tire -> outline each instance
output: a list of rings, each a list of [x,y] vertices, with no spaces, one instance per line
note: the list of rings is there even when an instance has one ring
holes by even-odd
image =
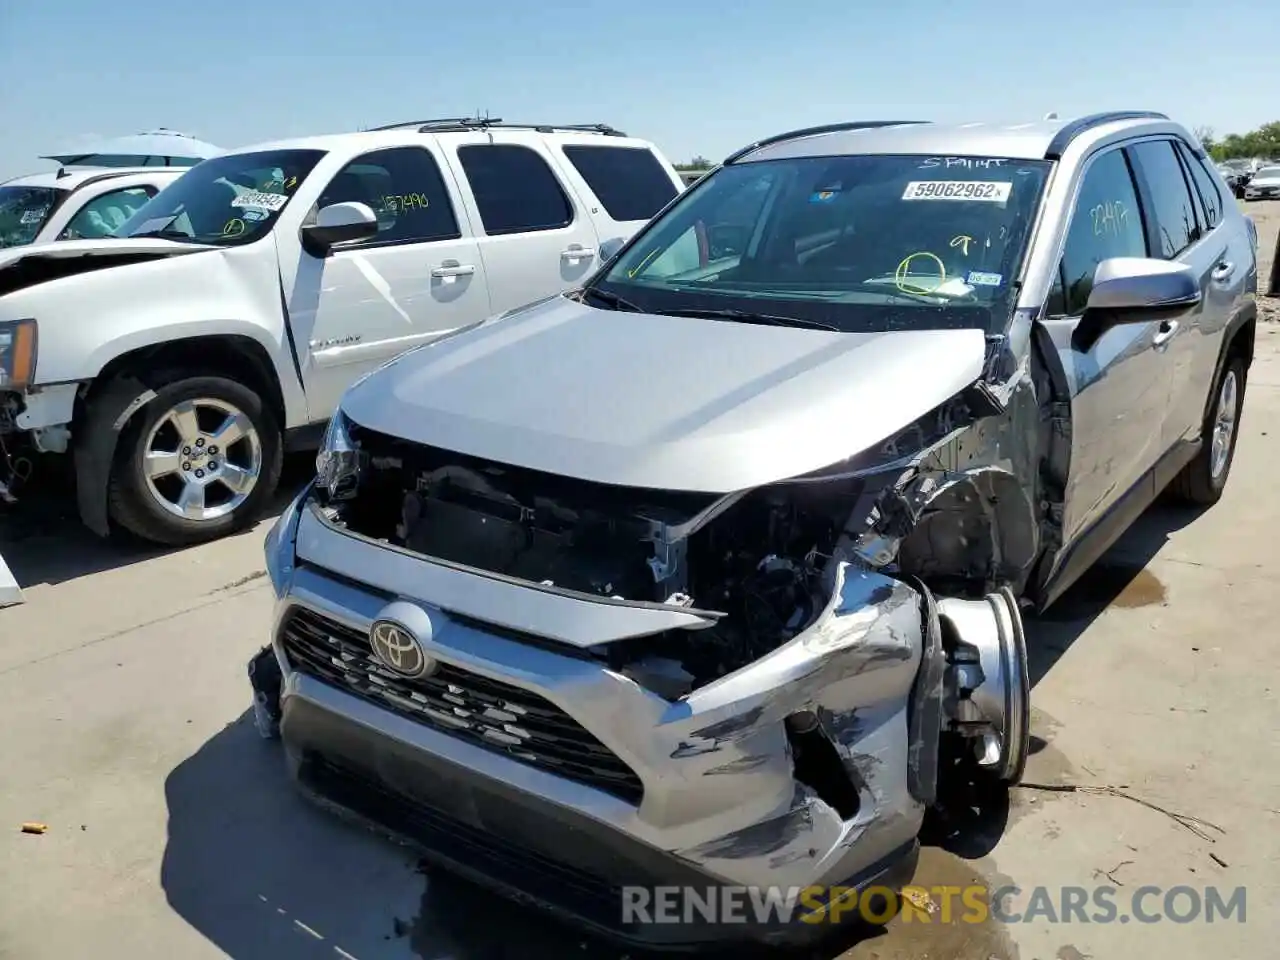
[[[252,389],[223,377],[179,371],[153,378],[150,385],[157,395],[126,428],[118,445],[108,486],[108,508],[112,521],[144,540],[170,546],[186,545],[214,540],[246,527],[255,521],[274,493],[280,477],[283,445],[280,427],[270,409]],[[228,453],[215,444],[220,429],[234,423],[241,436],[231,442]],[[184,492],[197,487],[203,492],[198,496]]]
[[[1246,383],[1246,370],[1244,357],[1232,354],[1227,360],[1220,375],[1215,381],[1202,430],[1203,445],[1195,458],[1170,483],[1169,492],[1175,500],[1186,504],[1208,506],[1215,504],[1221,497],[1228,480],[1238,437]],[[1214,439],[1225,416],[1229,416],[1229,433],[1225,438],[1225,446]],[[1232,386],[1230,399],[1226,394],[1229,382]]]

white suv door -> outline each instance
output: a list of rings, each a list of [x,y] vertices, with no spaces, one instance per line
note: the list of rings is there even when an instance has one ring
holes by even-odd
[[[447,138],[447,149],[461,189],[480,219],[477,229],[480,251],[489,279],[491,306],[495,314],[568,289],[585,280],[597,268],[599,240],[588,207],[556,170],[544,140],[536,134],[493,130]]]
[[[344,201],[369,204],[378,217],[378,233],[371,239],[340,244],[321,257],[299,247],[295,253],[285,250],[298,240],[281,237],[282,276],[291,323],[306,367],[302,371],[312,418],[328,417],[347,387],[358,377],[405,350],[490,315],[496,307],[490,302],[485,266],[462,203],[431,141],[420,144],[379,149],[355,157],[333,176],[303,223],[311,222],[320,208]]]

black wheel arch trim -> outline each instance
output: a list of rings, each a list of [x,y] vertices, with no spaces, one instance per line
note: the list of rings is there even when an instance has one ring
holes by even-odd
[[[111,530],[108,512],[108,484],[120,434],[128,422],[156,396],[148,386],[134,377],[126,375],[113,379],[94,394],[92,402],[86,404],[81,425],[82,439],[73,444],[77,504],[80,517],[85,526],[100,537],[109,537]]]
[[[1210,387],[1206,392],[1206,397],[1202,420],[1208,417],[1211,409],[1217,399],[1215,387],[1220,381],[1229,359],[1235,353],[1233,346],[1237,337],[1246,326],[1257,321],[1257,307],[1256,302],[1251,301],[1241,310],[1233,315],[1224,332]],[[1243,356],[1246,374],[1252,362],[1254,352],[1251,350]]]

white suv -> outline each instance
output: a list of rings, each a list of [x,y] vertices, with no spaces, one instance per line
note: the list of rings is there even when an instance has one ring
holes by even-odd
[[[72,168],[24,176],[0,183],[0,249],[61,240],[106,237],[121,226],[139,208],[185,172],[186,168],[139,167],[135,168]]]
[[[277,483],[286,437],[301,446],[318,435],[348,385],[401,352],[578,285],[596,271],[605,257],[682,191],[681,177],[654,146],[604,126],[519,125],[487,120],[422,121],[363,132],[278,142],[220,155],[191,168],[169,189],[136,212],[113,239],[69,242],[0,253],[0,448],[24,435],[38,451],[74,451],[80,512],[87,526],[105,536],[112,522],[157,542],[182,543],[214,538],[251,521]],[[0,455],[0,494],[7,480]]]

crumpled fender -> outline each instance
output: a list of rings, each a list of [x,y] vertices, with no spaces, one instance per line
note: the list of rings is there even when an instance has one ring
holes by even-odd
[[[155,392],[133,377],[123,376],[113,380],[93,397],[93,402],[87,405],[73,446],[76,475],[77,506],[83,523],[96,534],[105,538],[111,534],[107,503],[108,482],[120,434],[131,418],[156,396]]]

